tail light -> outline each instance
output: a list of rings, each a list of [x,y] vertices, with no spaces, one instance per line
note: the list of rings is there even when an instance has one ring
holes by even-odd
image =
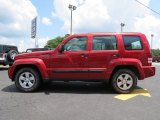
[[[154,60],[152,58],[148,58],[148,63],[152,64],[152,60]]]

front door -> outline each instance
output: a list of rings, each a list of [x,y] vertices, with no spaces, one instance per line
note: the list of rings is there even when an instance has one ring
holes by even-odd
[[[74,37],[67,41],[63,46],[64,49],[63,52],[57,52],[57,54],[52,56],[51,59],[51,78],[56,79],[63,79],[67,80],[78,79],[82,80],[83,79],[88,79],[88,57],[87,44],[88,38],[83,36],[84,37]]]

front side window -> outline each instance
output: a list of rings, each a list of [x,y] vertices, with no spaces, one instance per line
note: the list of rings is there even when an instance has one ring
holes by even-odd
[[[74,38],[73,38],[67,42],[64,46],[64,51],[85,51],[86,50],[87,42],[87,37],[76,37]]]
[[[136,36],[123,36],[124,45],[126,50],[142,50],[143,48],[142,43],[140,37]]]
[[[115,36],[94,36],[93,39],[92,49],[95,50],[117,50],[117,41]]]

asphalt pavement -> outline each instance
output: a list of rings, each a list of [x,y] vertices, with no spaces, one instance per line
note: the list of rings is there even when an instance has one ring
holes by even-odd
[[[155,63],[156,69],[156,76],[146,79],[142,81],[138,81],[138,85],[137,89],[134,93],[126,95],[115,94],[111,88],[107,85],[103,83],[95,83],[73,82],[51,82],[44,85],[39,91],[32,93],[23,93],[17,90],[13,82],[8,78],[7,71],[7,67],[0,67],[0,120],[159,120],[160,118],[160,64]],[[127,98],[125,100],[120,98]]]

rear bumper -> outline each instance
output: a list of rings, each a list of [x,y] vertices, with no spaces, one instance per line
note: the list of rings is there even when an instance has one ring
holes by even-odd
[[[143,67],[144,78],[146,78],[151,77],[155,75],[156,68],[153,66],[147,66]]]
[[[3,65],[13,64],[13,61],[8,59],[7,54],[6,52],[5,54],[2,54],[4,55],[0,57],[0,64]]]
[[[1,58],[0,56],[0,64],[6,65],[7,63],[7,58],[5,53]]]

